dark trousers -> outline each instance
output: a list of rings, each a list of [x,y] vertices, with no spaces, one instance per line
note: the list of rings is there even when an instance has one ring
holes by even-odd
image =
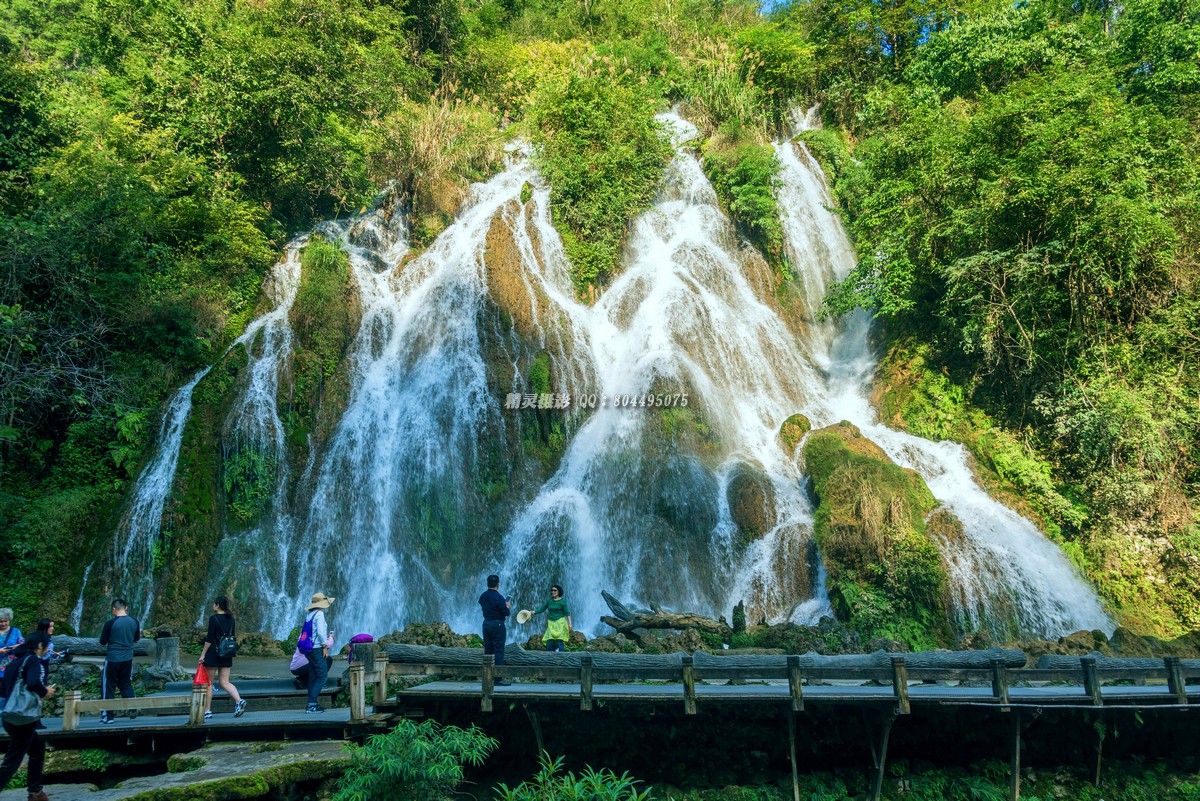
[[[101,699],[115,698],[118,691],[123,698],[133,698],[135,694],[132,682],[132,675],[133,661],[111,662],[106,659],[102,666],[101,677]],[[112,715],[106,711],[101,715]]]
[[[495,664],[499,666],[504,664],[504,651],[506,639],[506,627],[503,621],[484,620],[482,634],[484,654],[495,654]]]
[[[28,754],[27,785],[28,793],[33,794],[42,790],[43,771],[45,756],[45,745],[37,730],[38,722],[25,725],[13,725],[6,722],[2,726],[11,738],[3,762],[0,766],[0,789],[6,787],[18,770],[24,757]]]
[[[107,660],[102,665],[101,688],[102,698],[115,698],[118,691],[123,698],[131,698],[135,696],[132,680],[133,661],[111,662]]]
[[[553,639],[544,640],[544,642],[546,651],[565,651],[565,641]]]
[[[309,665],[308,698],[308,705],[314,705],[318,703],[319,696],[326,683],[329,666],[322,649],[315,648],[307,654]]]

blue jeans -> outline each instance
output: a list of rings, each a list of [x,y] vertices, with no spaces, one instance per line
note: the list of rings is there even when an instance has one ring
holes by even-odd
[[[556,651],[560,652],[565,651],[565,644],[563,640],[549,639],[544,641],[546,651]]]
[[[309,666],[308,699],[308,705],[316,705],[321,691],[326,683],[328,672],[328,664],[322,649],[315,648],[307,654]]]
[[[495,664],[499,666],[504,664],[504,650],[506,639],[506,627],[503,621],[484,620],[482,632],[483,644],[483,651],[485,655],[490,654],[495,654]]]

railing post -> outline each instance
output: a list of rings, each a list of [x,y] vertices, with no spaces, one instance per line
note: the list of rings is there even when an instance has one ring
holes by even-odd
[[[804,703],[802,685],[802,676],[799,656],[790,654],[787,658],[788,678],[792,712],[802,712],[804,708]]]
[[[1008,684],[1007,669],[1003,661],[999,659],[991,659],[992,677],[992,684],[993,694],[998,703],[1006,706],[1009,702],[1009,689]]]
[[[892,656],[891,660],[893,672],[893,688],[897,703],[898,714],[909,714],[911,710],[908,691],[908,676],[904,656]]]
[[[495,654],[486,654],[483,658],[483,668],[481,680],[481,711],[485,712],[489,712],[493,711],[493,701],[495,674]]]
[[[349,667],[349,683],[350,717],[352,721],[361,721],[365,719],[365,668],[361,662],[352,662]]]
[[[580,709],[583,711],[590,711],[593,707],[593,658],[591,654],[585,653],[581,655],[580,668]]]
[[[1103,701],[1096,659],[1093,657],[1082,657],[1080,661],[1082,668],[1085,692],[1090,698],[1092,705],[1097,706],[1103,705]]]
[[[210,685],[200,684],[193,684],[189,708],[189,720],[188,725],[193,726],[201,725],[203,722],[203,716],[207,694]]]
[[[682,680],[684,695],[685,714],[692,715],[697,714],[697,709],[695,691],[695,670],[693,656],[684,656],[682,659]]]
[[[62,727],[62,731],[72,731],[78,729],[79,713],[76,705],[81,699],[81,692],[78,690],[72,690],[65,694],[63,710]]]
[[[1168,656],[1164,658],[1167,674],[1168,688],[1175,697],[1175,704],[1184,705],[1188,704],[1186,685],[1180,658],[1176,656]]]

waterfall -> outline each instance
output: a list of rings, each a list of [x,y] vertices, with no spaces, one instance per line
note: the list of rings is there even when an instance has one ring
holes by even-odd
[[[155,453],[139,475],[122,518],[121,533],[115,540],[116,573],[121,579],[121,591],[145,621],[151,619],[154,599],[153,579],[159,552],[164,509],[174,485],[184,433],[192,408],[193,390],[212,368],[207,366],[176,392],[169,403],[162,422]],[[266,280],[265,291],[275,305],[273,309],[250,323],[244,333],[229,347],[244,346],[249,357],[250,381],[242,403],[234,408],[233,425],[253,438],[281,443],[282,434],[274,408],[279,362],[290,350],[290,332],[286,319],[299,282],[299,248],[304,243],[302,238],[289,246]]]
[[[808,622],[829,611],[822,590],[813,604],[813,577],[806,567],[812,510],[801,489],[799,470],[778,442],[779,423],[806,404],[806,390],[819,380],[779,316],[756,295],[756,263],[739,245],[697,160],[679,146],[653,209],[636,219],[630,239],[628,263],[594,308],[585,310],[598,399],[605,399],[573,438],[556,473],[511,524],[503,542],[501,577],[520,605],[536,606],[554,580],[564,585],[578,627],[588,631],[606,610],[599,593],[606,588],[622,598],[717,614],[743,597],[756,612],[776,620],[798,614]],[[774,504],[750,543],[740,542],[729,503],[731,484],[744,479]],[[615,406],[614,398],[670,395],[668,408]],[[696,130],[675,115],[663,115],[677,143],[693,137]],[[472,627],[478,610],[467,610],[461,620]]]
[[[174,394],[169,402],[160,427],[157,450],[138,476],[122,519],[119,536],[114,540],[115,560],[127,599],[148,618],[153,602],[153,576],[159,552],[164,507],[174,483],[184,431],[191,411],[193,390],[211,368],[204,368]],[[78,612],[83,615],[83,595],[81,590]],[[84,585],[92,568],[89,564],[84,576]]]
[[[273,575],[276,590],[266,619],[285,634],[315,590],[342,597],[334,611],[341,631],[385,631],[406,621],[442,619],[472,602],[488,544],[480,539],[483,512],[479,487],[484,463],[501,447],[509,425],[502,412],[503,396],[489,385],[489,377],[514,387],[518,362],[505,345],[512,335],[496,327],[487,307],[489,231],[501,224],[511,237],[521,282],[514,291],[538,296],[530,311],[532,336],[567,368],[558,392],[582,383],[587,364],[574,364],[568,354],[584,347],[577,337],[554,308],[570,301],[572,291],[557,237],[549,223],[547,189],[535,189],[529,215],[520,200],[524,185],[537,177],[519,152],[505,171],[473,189],[465,211],[422,254],[410,259],[402,216],[376,213],[343,226],[340,238],[361,291],[363,318],[348,357],[351,376],[349,403],[327,446],[313,466],[307,522],[293,533],[277,529],[272,536],[285,541],[288,558]]]
[[[810,393],[816,402],[805,410],[816,427],[848,420],[885,451],[896,464],[916,470],[927,483],[935,498],[962,521],[965,537],[962,543],[941,543],[952,586],[959,626],[963,631],[985,627],[997,634],[1009,632],[1027,636],[1057,636],[1084,628],[1112,631],[1114,626],[1092,589],[1056,546],[1031,523],[982,491],[969,468],[965,448],[952,442],[933,442],[882,426],[867,397],[876,364],[869,343],[870,319],[861,309],[839,324],[827,323],[814,328],[805,348],[824,373],[825,391]],[[845,277],[855,263],[852,248],[835,214],[821,169],[803,144],[784,143],[775,148],[783,169],[778,197],[791,262],[809,297],[808,306],[815,312],[829,284]],[[814,115],[810,113],[801,127],[812,127]]]

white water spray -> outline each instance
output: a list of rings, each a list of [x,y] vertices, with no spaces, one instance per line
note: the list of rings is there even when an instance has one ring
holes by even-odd
[[[1091,588],[1055,545],[1049,542],[1034,525],[988,495],[978,485],[968,465],[966,451],[956,443],[930,441],[882,426],[867,398],[875,364],[868,340],[870,320],[860,309],[836,327],[826,325],[815,328],[807,349],[825,373],[825,390],[810,393],[816,401],[805,410],[816,427],[848,420],[900,465],[918,471],[936,498],[964,524],[964,543],[941,543],[948,566],[961,630],[988,628],[998,635],[1057,636],[1081,629],[1101,629],[1111,632],[1114,625]],[[792,263],[810,295],[810,307],[815,311],[832,281],[842,280],[854,265],[853,251],[837,217],[829,210],[833,207],[820,167],[802,144],[782,144],[775,148],[783,169],[778,199]]]

